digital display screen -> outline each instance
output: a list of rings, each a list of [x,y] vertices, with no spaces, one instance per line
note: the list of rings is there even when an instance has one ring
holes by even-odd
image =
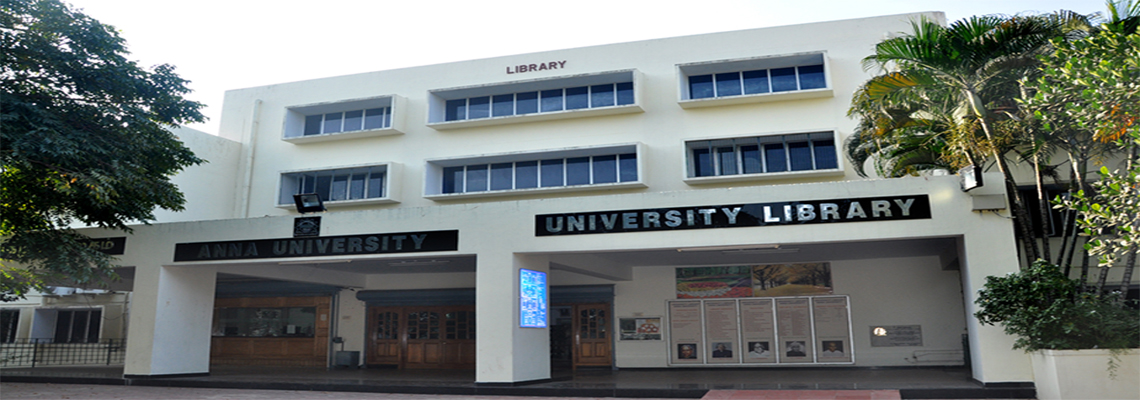
[[[547,328],[547,296],[546,273],[524,269],[520,269],[520,327],[527,328]]]

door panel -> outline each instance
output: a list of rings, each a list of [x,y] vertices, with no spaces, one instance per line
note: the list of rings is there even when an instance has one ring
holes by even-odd
[[[612,344],[611,322],[608,304],[576,304],[574,308],[574,324],[573,328],[575,345],[574,366],[612,366],[611,348]]]
[[[452,306],[426,307],[370,307],[370,335],[369,364],[388,364],[410,369],[473,369],[475,364],[475,315],[473,306]]]
[[[400,319],[401,309],[397,307],[372,307],[369,314],[369,323],[370,329],[369,336],[372,342],[366,357],[366,363],[378,365],[384,364],[391,365],[396,365],[400,364],[402,332]]]

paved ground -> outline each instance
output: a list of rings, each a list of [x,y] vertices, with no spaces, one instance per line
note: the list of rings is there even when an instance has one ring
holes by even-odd
[[[14,383],[0,383],[0,398],[7,400],[34,400],[57,399],[82,400],[190,400],[194,399],[213,400],[311,400],[326,399],[349,400],[394,400],[398,399],[419,400],[441,399],[454,400],[540,400],[553,399],[566,400],[567,398],[500,396],[462,396],[337,392],[256,390],[233,389],[177,388],[162,387],[56,384]],[[601,400],[601,398],[575,398],[579,400]],[[643,400],[667,400],[665,399],[639,399]],[[613,397],[605,400],[615,400]]]

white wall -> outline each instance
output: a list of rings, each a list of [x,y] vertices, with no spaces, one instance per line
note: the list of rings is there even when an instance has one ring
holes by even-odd
[[[163,209],[155,209],[155,222],[174,222],[208,220],[232,218],[235,199],[241,143],[182,126],[171,130],[196,156],[207,161],[201,164],[188,167],[170,179],[185,196],[185,210],[176,212]]]

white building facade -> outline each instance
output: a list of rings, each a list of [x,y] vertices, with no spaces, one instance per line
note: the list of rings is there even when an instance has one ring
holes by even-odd
[[[973,318],[975,293],[988,277],[1018,270],[1014,236],[1000,186],[961,191],[956,175],[881,180],[860,178],[843,155],[842,145],[856,124],[845,116],[852,92],[870,76],[859,63],[886,34],[908,30],[913,14],[709,34],[493,58],[313,80],[229,91],[218,137],[183,131],[182,137],[207,163],[178,177],[189,201],[186,215],[160,215],[161,223],[136,227],[120,257],[132,294],[125,375],[159,376],[209,373],[211,363],[261,361],[325,365],[339,362],[338,351],[359,352],[361,358],[342,363],[409,368],[472,368],[479,383],[511,383],[549,379],[551,369],[566,365],[626,368],[717,368],[930,366],[969,364],[975,379],[985,383],[1027,382],[1033,379],[1027,355],[1011,349],[1013,338]],[[328,211],[300,215],[293,194],[319,193]],[[122,233],[91,230],[92,237],[117,237]]]

